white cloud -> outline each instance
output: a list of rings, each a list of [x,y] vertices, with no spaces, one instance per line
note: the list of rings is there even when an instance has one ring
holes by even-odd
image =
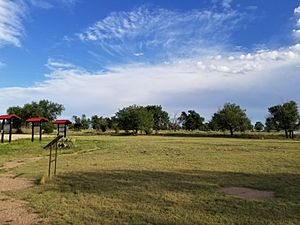
[[[185,12],[168,10],[159,8],[148,8],[143,6],[130,11],[114,12],[102,20],[98,21],[81,33],[76,34],[81,41],[95,44],[94,50],[97,49],[112,56],[131,56],[138,52],[143,52],[145,57],[151,58],[170,58],[178,56],[185,56],[197,54],[204,50],[209,51],[208,45],[212,49],[223,48],[226,44],[232,32],[236,27],[242,16],[238,12],[231,9],[221,11],[207,10],[193,10]]]
[[[231,101],[242,105],[253,119],[263,119],[267,112],[267,107],[285,100],[293,99],[300,102],[300,97],[298,93],[300,79],[298,72],[300,61],[300,44],[289,47],[271,50],[267,49],[251,52],[231,52],[224,48],[231,33],[240,19],[239,15],[230,8],[223,12],[203,11],[178,12],[161,9],[155,11],[142,7],[129,12],[113,13],[106,18],[96,23],[78,35],[83,42],[92,43],[113,56],[117,54],[128,54],[137,59],[144,58],[148,55],[153,56],[154,52],[167,52],[176,57],[167,57],[155,64],[124,64],[110,67],[107,72],[88,71],[65,61],[49,58],[46,65],[50,70],[45,81],[26,88],[17,87],[5,88],[0,88],[0,111],[5,111],[11,104],[20,105],[33,100],[47,99],[64,104],[67,110],[65,116],[85,113],[89,115],[94,114],[111,115],[120,108],[133,104],[161,104],[170,112],[194,109],[204,114],[207,118],[225,102]]]
[[[36,7],[47,9],[52,8],[61,5],[69,6],[73,6],[78,0],[13,0],[15,1],[9,0],[0,0],[0,47],[7,45],[13,45],[19,47],[21,46],[21,40],[25,33],[25,29],[23,24],[27,14],[31,7]]]
[[[294,10],[295,15],[296,14],[300,14],[300,6],[296,8]]]
[[[67,70],[74,69],[77,67],[72,64],[67,62],[66,62],[62,60],[58,60],[50,58],[49,58],[47,63],[46,65],[50,70],[55,71]]]
[[[232,0],[223,0],[222,2],[222,6],[226,8],[230,8],[231,6]]]
[[[111,115],[120,108],[133,104],[161,104],[170,112],[185,110],[193,108],[204,114],[207,118],[225,102],[232,101],[242,105],[253,119],[263,119],[267,112],[267,107],[273,104],[279,103],[284,100],[293,99],[299,102],[298,87],[300,80],[297,67],[300,63],[300,44],[285,49],[260,51],[252,53],[232,53],[227,55],[234,55],[234,59],[230,60],[226,55],[219,57],[214,56],[174,61],[167,64],[155,65],[134,64],[120,67],[113,67],[107,72],[90,72],[76,67],[70,63],[49,59],[48,64],[52,70],[46,81],[27,88],[0,88],[0,94],[1,110],[3,111],[12,104],[23,104],[32,100],[47,99],[64,104],[67,109],[65,116],[85,113],[89,115],[94,114]]]
[[[32,5],[32,6],[41,8],[45,9],[49,9],[58,6],[64,6],[71,7],[75,5],[78,1],[79,0],[24,0],[26,1]]]
[[[260,50],[254,53],[245,53],[243,54],[235,53],[234,56],[230,53],[232,55],[228,56],[227,55],[223,56],[219,55],[202,59],[197,63],[199,68],[208,72],[216,71],[219,72],[235,74],[244,74],[244,73],[256,70],[263,70],[264,67],[270,64],[275,63],[273,64],[288,62],[295,59],[299,57],[300,53],[299,48],[300,50],[300,43],[295,45],[288,48],[284,48],[276,50]]]
[[[11,44],[19,47],[21,45],[20,40],[24,33],[24,29],[23,27],[22,20],[24,17],[26,9],[26,6],[20,1],[16,1],[0,0],[0,47],[7,44]]]
[[[295,25],[295,29],[293,29],[293,35],[297,40],[300,39],[300,6],[294,9],[294,17],[296,21]]]

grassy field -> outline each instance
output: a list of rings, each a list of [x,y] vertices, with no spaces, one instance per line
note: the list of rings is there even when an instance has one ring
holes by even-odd
[[[76,137],[76,148],[69,150],[61,150],[58,160],[58,177],[53,181],[25,190],[5,193],[6,194],[29,202],[29,211],[38,212],[40,216],[46,218],[45,224],[184,224],[243,224],[247,225],[270,224],[300,224],[300,141],[272,140],[257,140],[218,138],[166,137],[149,136],[125,137],[100,136]],[[29,140],[19,140],[9,144],[0,145],[0,164],[15,159],[21,159],[25,157],[46,156],[47,152],[41,148],[41,143],[31,144]],[[245,200],[232,196],[217,192],[218,187],[234,186],[247,187],[263,190],[270,190],[275,192],[275,198],[266,200]],[[17,176],[34,178],[38,180],[47,172],[47,157],[45,159],[18,167],[13,171]]]

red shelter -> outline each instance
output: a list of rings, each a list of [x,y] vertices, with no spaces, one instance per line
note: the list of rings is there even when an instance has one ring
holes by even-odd
[[[67,125],[72,124],[72,122],[68,120],[54,120],[56,121],[52,122],[52,124],[57,124],[57,136],[59,136],[60,132],[63,132],[65,138],[67,135]]]
[[[39,139],[41,142],[42,138],[42,123],[44,122],[48,122],[48,119],[43,117],[39,118],[31,118],[26,120],[27,123],[31,123],[32,125],[32,143],[34,140],[34,128],[35,126],[40,128],[39,131]]]
[[[1,143],[5,142],[4,141],[4,136],[5,132],[4,129],[5,121],[7,120],[9,123],[9,142],[11,142],[12,132],[12,126],[13,120],[20,120],[22,119],[18,116],[14,114],[10,114],[12,115],[4,115],[0,116],[0,120],[2,120],[1,131]]]

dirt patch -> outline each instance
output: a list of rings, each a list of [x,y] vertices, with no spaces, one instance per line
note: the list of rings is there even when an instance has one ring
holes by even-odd
[[[35,184],[34,180],[31,180],[23,178],[15,177],[14,175],[10,174],[0,174],[0,191],[10,191],[23,189],[31,187],[33,187]]]
[[[29,163],[37,161],[45,157],[34,157],[32,158],[27,158],[20,160],[16,160],[7,162],[0,168],[4,173],[0,174],[0,225],[28,225],[35,224],[39,222],[39,218],[38,214],[33,213],[29,213],[26,209],[27,201],[22,201],[5,196],[5,194],[1,192],[10,191],[14,191],[29,188],[35,186],[35,181],[30,179],[22,178],[17,175],[12,174],[10,170],[19,166]]]
[[[31,134],[12,134],[12,140],[27,139],[31,139]],[[43,133],[43,138],[50,137],[54,137],[54,135],[44,134]],[[5,140],[8,140],[9,136],[8,134],[5,134],[4,137]],[[35,134],[35,138],[38,138],[38,134]]]
[[[0,224],[6,225],[30,225],[39,222],[38,215],[34,213],[29,213],[26,209],[26,203],[27,202],[14,199],[3,197],[5,198],[0,198]]]
[[[24,164],[33,162],[38,161],[44,158],[45,157],[34,157],[30,158],[26,158],[21,160],[17,160],[11,161],[4,163],[4,164],[0,169],[12,169]]]
[[[274,192],[272,191],[263,191],[250,188],[240,187],[222,187],[224,188],[220,188],[216,191],[220,192],[238,197],[243,199],[252,200],[266,199],[270,198],[274,198]]]

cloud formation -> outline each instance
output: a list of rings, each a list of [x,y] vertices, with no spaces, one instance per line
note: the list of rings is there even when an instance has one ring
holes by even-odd
[[[175,11],[159,8],[150,8],[143,6],[130,11],[114,12],[102,20],[98,21],[88,28],[83,32],[77,34],[78,38],[83,42],[95,45],[94,51],[105,53],[111,57],[130,58],[138,55],[145,59],[150,60],[154,58],[159,60],[180,57],[187,57],[193,55],[200,54],[204,51],[209,51],[223,48],[227,44],[232,31],[236,28],[242,17],[238,12],[232,9],[222,10],[205,10]],[[230,1],[226,1],[227,6]]]
[[[300,101],[296,86],[300,81],[298,74],[298,68],[300,61],[300,44],[276,51],[270,50],[258,51],[258,53],[222,55],[200,58],[207,65],[216,65],[212,68],[203,68],[204,63],[199,65],[200,59],[175,61],[168,64],[152,65],[146,65],[136,64],[110,68],[110,72],[91,72],[62,61],[57,61],[49,58],[48,66],[52,69],[46,81],[27,88],[1,88],[0,99],[2,111],[12,103],[21,104],[29,100],[37,100],[45,98],[65,105],[67,109],[65,115],[70,117],[74,114],[85,113],[89,115],[94,114],[111,115],[120,108],[132,104],[161,104],[170,112],[179,112],[183,110],[193,108],[204,114],[208,120],[213,112],[225,102],[233,101],[247,108],[252,119],[263,119],[267,112],[267,107],[282,101],[292,99]],[[239,66],[248,64],[253,65],[249,68]],[[239,67],[241,71],[236,71]]]
[[[50,57],[46,65],[49,69],[46,80],[26,88],[14,87],[0,89],[1,112],[13,104],[19,105],[34,100],[47,99],[64,104],[67,110],[64,116],[68,117],[84,113],[88,115],[97,114],[110,116],[120,108],[133,104],[160,104],[171,113],[189,109],[195,109],[209,119],[212,114],[227,101],[234,102],[245,108],[253,120],[263,120],[269,106],[291,99],[300,102],[299,88],[300,44],[274,49],[267,48],[254,51],[234,51],[227,48],[231,33],[241,21],[241,15],[230,7],[230,1],[223,1],[223,11],[197,10],[186,12],[173,11],[162,9],[149,9],[141,7],[128,12],[118,12],[112,13],[104,19],[87,28],[84,32],[78,34],[80,41],[93,46],[113,57],[128,55],[138,60],[134,60],[121,64],[108,66],[106,71],[90,71],[66,61]],[[149,58],[154,57],[160,61],[153,63],[149,63]],[[300,13],[300,9],[295,9],[295,14]]]
[[[13,0],[15,1],[9,0],[0,0],[0,47],[3,47],[5,45],[13,45],[17,47],[21,47],[21,40],[25,33],[25,29],[23,24],[28,14],[28,12],[31,8],[36,7],[45,9],[49,9],[58,6],[62,5],[67,6],[73,6],[78,0]]]
[[[300,38],[300,6],[294,9],[294,16],[296,21],[295,28],[293,30],[293,34],[295,38],[299,40]]]
[[[0,47],[4,45],[11,44],[20,47],[21,43],[20,40],[24,33],[24,28],[22,22],[23,19],[25,15],[26,7],[21,1],[16,1],[0,0]]]

